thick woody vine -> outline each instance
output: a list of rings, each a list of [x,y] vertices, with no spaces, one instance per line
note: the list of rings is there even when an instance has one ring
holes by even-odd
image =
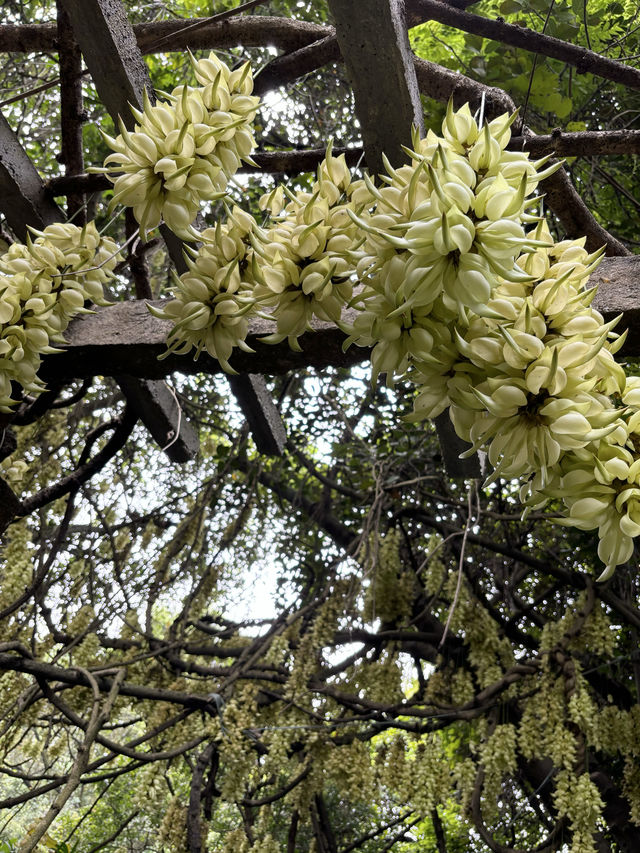
[[[181,237],[202,243],[188,259],[188,271],[174,280],[173,300],[155,314],[174,323],[167,340],[169,353],[209,352],[228,372],[234,347],[247,348],[248,319],[258,314],[276,321],[270,343],[286,340],[294,350],[315,317],[343,327],[349,344],[371,347],[373,380],[385,373],[389,385],[402,376],[416,386],[413,420],[422,421],[448,411],[457,433],[475,450],[486,450],[495,476],[519,479],[525,512],[553,501],[563,509],[561,523],[598,531],[603,580],[632,555],[634,538],[640,533],[640,378],[628,378],[613,356],[623,340],[591,305],[595,292],[587,282],[602,253],[587,254],[583,241],[554,241],[540,210],[535,188],[555,167],[507,149],[513,115],[478,124],[466,105],[455,113],[450,104],[440,136],[415,137],[405,166],[387,171],[378,187],[368,178],[354,180],[344,160],[328,151],[310,191],[293,193],[281,185],[261,200],[267,225],[236,206],[227,206],[226,220],[198,233],[192,223],[203,201],[225,200],[228,182],[253,149],[252,123],[258,106],[248,63],[233,72],[213,54],[192,64],[199,87],[179,86],[157,104],[135,112],[136,128],[105,139],[113,151],[103,169],[114,183],[113,203],[131,207],[144,236],[163,221]],[[15,244],[0,260],[0,408],[12,408],[12,382],[33,393],[42,390],[37,375],[41,357],[59,343],[70,319],[91,303],[104,303],[102,286],[114,272],[117,247],[90,224],[82,230],[70,224],[50,226],[25,245]],[[345,306],[357,308],[356,321],[346,327],[341,316]],[[2,466],[19,477],[9,458]]]

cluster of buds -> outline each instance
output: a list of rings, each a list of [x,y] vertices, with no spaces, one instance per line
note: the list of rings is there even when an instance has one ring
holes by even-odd
[[[191,60],[199,87],[178,86],[163,100],[153,106],[145,92],[143,111],[132,109],[136,124],[133,132],[129,132],[120,119],[120,134],[116,139],[103,133],[104,140],[114,152],[106,158],[104,171],[114,183],[112,206],[120,203],[131,207],[143,235],[163,220],[180,238],[191,239],[194,235],[192,224],[203,201],[212,201],[224,196],[228,182],[238,169],[242,160],[250,162],[250,154],[255,146],[252,125],[260,99],[251,95],[253,83],[249,62],[233,71],[212,53],[207,59]]]
[[[36,239],[28,238],[26,244],[14,243],[0,259],[0,411],[8,411],[15,402],[12,398],[12,382],[29,392],[37,393],[44,389],[37,375],[42,355],[57,351],[54,344],[63,342],[63,334],[73,316],[89,310],[85,303],[105,304],[103,286],[111,277],[117,260],[117,246],[112,240],[100,236],[92,222],[82,229],[70,223],[49,225],[42,232],[32,231]]]
[[[382,188],[366,180],[352,192],[352,216],[365,238],[349,252],[357,277],[365,285],[353,302],[360,308],[347,342],[372,347],[373,377],[385,372],[390,386],[399,375],[417,385],[413,420],[432,418],[448,409],[457,434],[471,445],[470,452],[486,450],[495,477],[521,478],[521,498],[527,507],[542,507],[550,498],[565,505],[563,523],[598,532],[600,558],[605,564],[602,580],[632,555],[634,537],[640,534],[640,380],[628,380],[613,356],[624,341],[591,305],[596,290],[585,287],[603,252],[587,254],[583,240],[554,243],[545,221],[531,213],[537,184],[554,169],[543,161],[531,162],[526,153],[506,151],[513,117],[503,116],[479,128],[467,105],[455,113],[449,104],[441,138],[430,132],[424,140],[414,138],[410,164],[394,170],[389,164]]]
[[[188,271],[175,278],[174,298],[161,310],[149,305],[150,312],[161,319],[169,320],[174,324],[167,338],[168,349],[162,358],[172,352],[183,354],[195,349],[194,359],[198,358],[203,349],[220,363],[225,371],[234,373],[228,361],[235,346],[251,352],[245,341],[249,317],[258,310],[251,295],[255,276],[255,260],[250,243],[250,234],[258,228],[255,218],[235,206],[228,216],[226,222],[205,230],[199,236],[202,242],[199,251],[187,259]]]
[[[532,195],[538,183],[557,167],[541,168],[547,160],[532,163],[525,153],[506,152],[513,116],[504,115],[479,129],[467,106],[455,113],[449,104],[441,138],[431,132],[422,140],[415,134],[409,164],[395,170],[387,162],[383,187],[377,188],[367,179],[351,198],[364,210],[350,214],[367,237],[357,251],[351,252],[358,277],[365,285],[358,297],[359,316],[348,341],[374,348],[372,358],[374,376],[385,371],[389,385],[411,366],[441,375],[449,372],[457,351],[450,330],[471,313],[482,314],[495,288],[504,280],[519,282],[529,278],[515,262],[521,254],[547,244],[524,230],[526,224],[536,219],[525,211],[539,200]],[[431,417],[448,406],[446,395],[432,402]]]
[[[344,256],[357,236],[357,228],[347,214],[345,196],[351,184],[351,177],[343,155],[334,158],[330,149],[320,166],[311,192],[294,195],[281,187],[262,197],[260,206],[273,217],[269,225],[260,228],[254,218],[237,207],[228,213],[226,222],[200,233],[201,247],[187,262],[190,270],[175,280],[174,297],[162,310],[149,306],[155,316],[172,322],[167,352],[185,353],[195,349],[195,359],[204,350],[219,361],[225,371],[233,372],[228,360],[235,346],[251,352],[246,342],[249,318],[258,314],[276,321],[276,331],[264,339],[271,344],[287,339],[292,348],[299,350],[298,337],[311,328],[312,318],[340,323],[342,310],[352,297],[351,266]]]
[[[299,350],[298,336],[312,329],[311,320],[315,318],[340,324],[343,309],[352,297],[352,264],[345,258],[358,236],[358,229],[348,215],[349,203],[345,200],[351,186],[351,176],[343,155],[334,158],[330,144],[325,158],[318,168],[317,178],[310,191],[293,195],[281,187],[261,199],[261,206],[273,215],[271,227],[255,231],[253,245],[256,258],[254,300],[270,312],[268,316],[277,322],[276,332],[264,339],[270,343],[278,343],[286,339],[292,349]],[[285,191],[290,199],[283,208]]]

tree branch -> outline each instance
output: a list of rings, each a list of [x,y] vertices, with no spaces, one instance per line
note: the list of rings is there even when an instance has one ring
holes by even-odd
[[[339,61],[341,58],[340,49],[334,33],[301,48],[293,52],[277,57],[267,64],[256,76],[254,83],[254,94],[259,95],[278,87],[286,84],[331,62]]]
[[[596,251],[602,247],[606,246],[606,255],[610,257],[622,257],[632,255],[627,248],[600,225],[578,193],[565,170],[561,168],[540,184],[545,193],[545,202],[559,219],[569,238],[586,237],[586,249],[591,252]]]
[[[579,73],[590,73],[637,90],[640,90],[640,69],[635,68],[605,57],[595,52],[521,26],[512,25],[500,20],[493,20],[458,9],[440,0],[410,0],[410,25],[427,20],[434,20],[459,30],[477,35],[567,63],[575,67]]]
[[[22,503],[4,479],[0,478],[0,534],[2,534],[17,515],[23,514],[24,507]]]
[[[79,784],[81,775],[88,765],[91,747],[100,729],[109,717],[125,674],[125,669],[118,672],[111,685],[108,696],[102,704],[101,699],[101,693],[97,683],[88,671],[83,670],[85,677],[90,683],[93,693],[93,704],[90,718],[86,727],[85,736],[81,745],[78,750],[75,761],[65,784],[46,813],[36,826],[27,836],[18,848],[18,853],[30,853],[37,847],[39,842]]]
[[[367,841],[373,839],[405,821],[409,817],[415,812],[411,810],[405,812],[398,817],[380,826],[360,837],[355,841],[342,848],[341,853],[351,853],[351,851],[356,850]]]
[[[623,155],[640,154],[640,131],[633,130],[584,131],[572,133],[567,133],[557,129],[550,134],[540,135],[517,136],[512,138],[508,147],[512,150],[523,150],[528,152],[534,157],[540,157],[550,154],[575,157],[580,156],[594,157],[600,155]]]
[[[77,489],[85,482],[101,470],[107,463],[124,446],[132,431],[137,419],[128,406],[121,418],[108,425],[115,427],[113,434],[105,446],[90,460],[80,465],[71,473],[58,482],[44,488],[31,497],[22,502],[21,515],[27,515],[39,508]]]
[[[0,671],[16,671],[73,686],[89,686],[85,677],[75,669],[66,669],[39,661],[29,659],[6,653],[0,653]],[[191,710],[206,710],[210,703],[207,696],[123,682],[120,688],[121,695],[142,699],[155,700],[178,705]],[[96,681],[102,692],[109,692],[113,683],[113,679],[105,675],[94,674]]]
[[[253,16],[235,16],[223,21],[212,21],[208,18],[192,18],[186,26],[184,20],[176,20],[142,23],[133,26],[138,46],[143,54],[156,53],[181,52],[188,48],[194,50],[235,47],[240,43],[249,46],[260,46],[271,45],[283,51],[292,51],[325,37],[331,29],[323,25],[274,16]],[[56,23],[7,25],[0,26],[0,52],[54,52],[57,48]]]
[[[564,132],[556,130],[549,134],[543,135],[513,136],[507,150],[525,150],[534,158],[552,154],[564,157],[624,155],[640,154],[640,130],[623,130]],[[258,152],[251,155],[257,166],[242,164],[238,173],[252,174],[281,173],[292,175],[314,171],[327,154],[324,148],[314,149]],[[89,193],[106,191],[112,188],[112,184],[105,175],[80,173],[52,177],[45,184],[47,194],[55,197],[76,192]],[[430,65],[421,61],[416,63],[419,81],[428,88],[426,81],[433,82],[437,76],[443,91],[442,101],[453,95],[457,101],[462,101],[460,75],[453,73],[448,87],[444,68],[435,65],[433,77],[426,73],[423,65]],[[347,165],[353,168],[359,165],[363,156],[363,149],[359,147],[333,148],[334,156],[345,155]],[[472,99],[477,98],[477,88],[473,87]],[[499,90],[485,87],[493,95]],[[499,112],[497,105],[493,111]]]
[[[98,733],[95,738],[96,742],[108,749],[113,757],[117,755],[122,755],[132,759],[141,764],[146,764],[158,761],[166,761],[198,745],[203,740],[203,736],[196,737],[185,744],[181,744],[171,749],[152,752],[139,752],[129,745],[125,744],[119,744],[104,735]],[[55,707],[75,726],[86,732],[87,728],[87,723],[53,691],[45,679],[39,678],[38,682],[45,697]],[[136,745],[151,739],[189,716],[187,712],[181,712],[171,720],[161,724],[134,741]]]
[[[216,748],[216,744],[211,741],[198,757],[192,775],[187,816],[187,837],[188,853],[202,853],[201,807],[202,791],[204,783],[204,773],[210,765]]]

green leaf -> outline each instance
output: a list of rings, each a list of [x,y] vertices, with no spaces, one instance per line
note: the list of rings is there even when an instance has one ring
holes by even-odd
[[[502,15],[506,15],[517,14],[521,12],[524,4],[519,0],[503,0],[499,7],[499,10]]]
[[[551,30],[549,34],[566,41],[570,41],[574,39],[580,28],[579,24],[572,21],[565,21],[561,22],[558,22]]]
[[[464,43],[466,47],[474,52],[482,52],[484,44],[484,39],[480,36],[472,34],[464,34]]]
[[[564,118],[568,116],[571,112],[573,105],[572,99],[566,96],[561,96],[560,102],[558,106],[555,111],[557,116],[560,118]]]
[[[549,9],[549,0],[529,0],[529,7],[533,10],[537,12],[543,13],[547,13]]]

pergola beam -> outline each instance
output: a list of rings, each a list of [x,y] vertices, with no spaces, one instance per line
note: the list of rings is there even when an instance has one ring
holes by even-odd
[[[85,377],[95,375],[117,376],[126,371],[133,376],[160,379],[177,372],[185,374],[219,374],[223,372],[219,362],[204,352],[195,361],[191,355],[170,355],[159,360],[166,351],[166,338],[173,324],[150,315],[144,302],[128,301],[114,304],[72,321],[66,333],[68,343],[62,352],[45,358],[39,375],[47,381]],[[308,366],[320,368],[331,366],[345,366],[368,359],[369,350],[352,346],[345,354],[342,349],[346,335],[333,324],[319,321],[313,323],[317,331],[301,336],[302,352],[293,352],[286,341],[275,346],[260,342],[262,338],[274,332],[276,324],[256,317],[250,323],[247,341],[254,353],[235,350],[230,364],[240,375],[251,374],[275,375]],[[161,308],[167,302],[158,300],[150,304]],[[354,311],[344,317],[355,316]]]
[[[41,178],[4,116],[0,112],[0,209],[12,231],[22,240],[26,239],[29,225],[39,228],[63,220],[62,212],[47,194]]]
[[[366,161],[370,171],[374,175],[384,171],[382,157],[383,151],[394,166],[401,166],[407,159],[402,146],[411,146],[411,126],[415,126],[424,134],[423,112],[412,54],[408,38],[403,0],[372,0],[359,6],[356,16],[352,0],[329,0],[329,6],[335,22],[337,39],[354,95],[356,113],[361,127]]]
[[[61,0],[73,27],[75,38],[79,45],[99,96],[114,121],[119,114],[131,130],[134,121],[127,104],[142,107],[142,95],[145,88],[151,100],[155,97],[148,71],[141,54],[132,28],[127,18],[125,10],[120,0]]]
[[[63,352],[44,358],[42,376],[46,379],[66,380],[99,374],[113,376],[122,373],[125,368],[136,377],[163,378],[175,372],[187,374],[220,374],[222,370],[218,362],[204,352],[195,362],[190,355],[171,355],[161,360],[157,358],[166,352],[166,339],[172,323],[152,316],[144,303],[128,301],[97,309],[95,313],[76,318],[69,326],[66,336],[68,342]],[[276,345],[263,344],[260,339],[274,331],[274,323],[263,319],[252,319],[247,343],[256,351],[250,354],[237,349],[230,362],[239,373],[277,375],[306,366],[320,368],[334,366],[342,367],[368,360],[369,349],[352,346],[344,353],[345,333],[332,323],[313,321],[314,331],[301,336],[302,353],[291,351],[286,342]],[[640,255],[622,258],[605,258],[590,279],[589,286],[599,286],[593,306],[602,313],[606,322],[622,314],[617,333],[628,328],[628,336],[621,353],[629,357],[640,357],[640,307],[637,296],[640,291]],[[349,310],[342,317],[348,323],[355,317],[355,311]],[[153,305],[160,307],[166,303],[157,300]]]

